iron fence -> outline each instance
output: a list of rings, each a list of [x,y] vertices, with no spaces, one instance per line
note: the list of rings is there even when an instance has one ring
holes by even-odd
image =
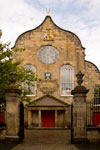
[[[0,127],[4,127],[6,125],[5,122],[5,106],[1,104],[0,105]]]
[[[96,101],[90,101],[92,102],[87,102],[87,126],[94,126],[95,127],[100,126],[100,104],[96,103],[94,102]]]

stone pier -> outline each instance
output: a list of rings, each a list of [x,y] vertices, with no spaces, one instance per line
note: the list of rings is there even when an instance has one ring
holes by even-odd
[[[5,89],[6,105],[6,138],[13,139],[19,139],[20,137],[19,138],[20,126],[20,96],[21,92],[18,88],[15,83],[13,83]]]
[[[87,137],[86,124],[86,95],[88,91],[85,87],[80,84],[84,81],[82,80],[83,74],[80,72],[76,75],[77,77],[78,86],[75,87],[73,91],[72,89],[72,95],[74,95],[73,100],[73,142],[87,141]]]

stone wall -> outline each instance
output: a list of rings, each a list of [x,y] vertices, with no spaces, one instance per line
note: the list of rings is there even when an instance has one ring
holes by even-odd
[[[1,128],[0,129],[0,140],[5,140],[6,133],[6,129],[4,128],[5,129]]]
[[[47,16],[42,24],[36,28],[32,30],[26,32],[20,35],[16,41],[15,46],[16,47],[20,48],[24,48],[24,46],[26,50],[23,52],[18,52],[13,54],[13,59],[14,61],[19,60],[23,60],[22,66],[26,65],[27,64],[31,64],[35,66],[36,70],[36,72],[39,78],[44,79],[44,73],[47,72],[51,72],[52,74],[52,80],[56,80],[57,81],[59,86],[55,92],[52,95],[68,103],[71,103],[73,99],[72,96],[70,96],[64,97],[60,95],[60,67],[61,69],[62,65],[69,64],[73,66],[74,68],[74,86],[76,86],[76,75],[79,70],[81,70],[84,74],[85,70],[84,52],[84,48],[83,48],[79,38],[73,33],[62,29],[57,26],[52,20],[51,17]],[[59,58],[55,63],[51,64],[44,64],[40,62],[37,56],[38,49],[46,45],[50,45],[56,48],[59,52]],[[53,36],[54,36],[53,40],[44,40],[44,36],[46,31],[53,31]],[[44,95],[37,87],[36,96],[31,98],[33,99],[33,100],[40,97]]]
[[[89,88],[89,91],[87,95],[87,101],[89,101],[93,100],[94,96],[93,93],[94,95],[94,89],[96,85],[100,85],[100,73],[97,67],[92,63],[88,61],[85,61],[85,74],[84,81],[85,85],[87,88],[88,90]]]
[[[93,143],[99,143],[100,141],[100,128],[96,128],[95,126],[95,128],[91,127],[92,128],[87,128],[87,136],[88,142]]]
[[[36,70],[36,72],[39,78],[44,79],[44,73],[47,72],[51,72],[52,74],[52,80],[57,80],[59,86],[55,92],[52,95],[68,103],[72,103],[73,99],[74,98],[70,96],[64,97],[60,96],[60,70],[61,66],[65,64],[69,64],[73,66],[74,68],[74,88],[76,85],[76,75],[79,70],[81,70],[84,74],[85,72],[84,82],[83,84],[90,90],[87,96],[87,100],[91,100],[93,96],[93,89],[95,85],[96,84],[100,84],[100,74],[96,66],[91,63],[87,61],[85,61],[85,50],[82,46],[80,39],[73,33],[62,29],[55,24],[52,20],[50,16],[47,16],[41,25],[34,29],[26,32],[20,35],[17,39],[13,48],[16,47],[20,48],[24,48],[27,49],[23,52],[18,52],[13,54],[13,61],[19,60],[23,60],[22,65],[23,66],[27,64],[31,64],[35,66]],[[40,62],[37,56],[38,49],[45,45],[49,45],[53,46],[58,49],[59,53],[59,59],[55,62],[57,63],[49,64],[44,64]],[[53,33],[53,39],[49,40],[44,40],[44,35],[45,37],[46,32],[50,32],[52,31]],[[34,100],[44,95],[39,89],[37,86],[36,96],[31,98]]]

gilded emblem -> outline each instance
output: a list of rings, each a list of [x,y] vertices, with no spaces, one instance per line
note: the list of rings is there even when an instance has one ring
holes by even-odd
[[[50,29],[47,29],[43,31],[44,33],[44,38],[42,38],[46,41],[53,41],[54,39],[54,30]]]

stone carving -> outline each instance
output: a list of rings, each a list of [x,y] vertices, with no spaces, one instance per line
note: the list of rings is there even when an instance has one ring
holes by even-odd
[[[81,71],[80,70],[76,76],[77,78],[77,82],[80,87],[83,81],[83,79],[82,79],[84,75],[84,73],[83,75]]]
[[[15,84],[16,82],[16,78],[17,74],[15,72],[11,72],[10,75],[10,80],[11,84]]]
[[[44,33],[44,37],[42,38],[46,41],[53,41],[54,39],[54,30],[50,29],[47,29],[43,31]]]
[[[56,80],[44,80],[38,84],[38,87],[40,90],[41,91],[45,94],[51,94],[57,90],[58,86],[58,84]]]
[[[71,94],[74,95],[75,93],[75,95],[79,93],[88,93],[89,90],[87,89],[85,89],[87,88],[81,85],[83,81],[83,79],[82,79],[84,75],[84,73],[83,75],[81,71],[79,71],[77,75],[76,74],[78,86],[75,87],[74,90],[71,91]],[[79,99],[76,98],[75,100],[77,101]]]
[[[51,46],[44,46],[40,48],[37,54],[38,58],[42,63],[47,64],[51,64],[56,62],[59,57],[59,53],[57,49],[55,47]]]

